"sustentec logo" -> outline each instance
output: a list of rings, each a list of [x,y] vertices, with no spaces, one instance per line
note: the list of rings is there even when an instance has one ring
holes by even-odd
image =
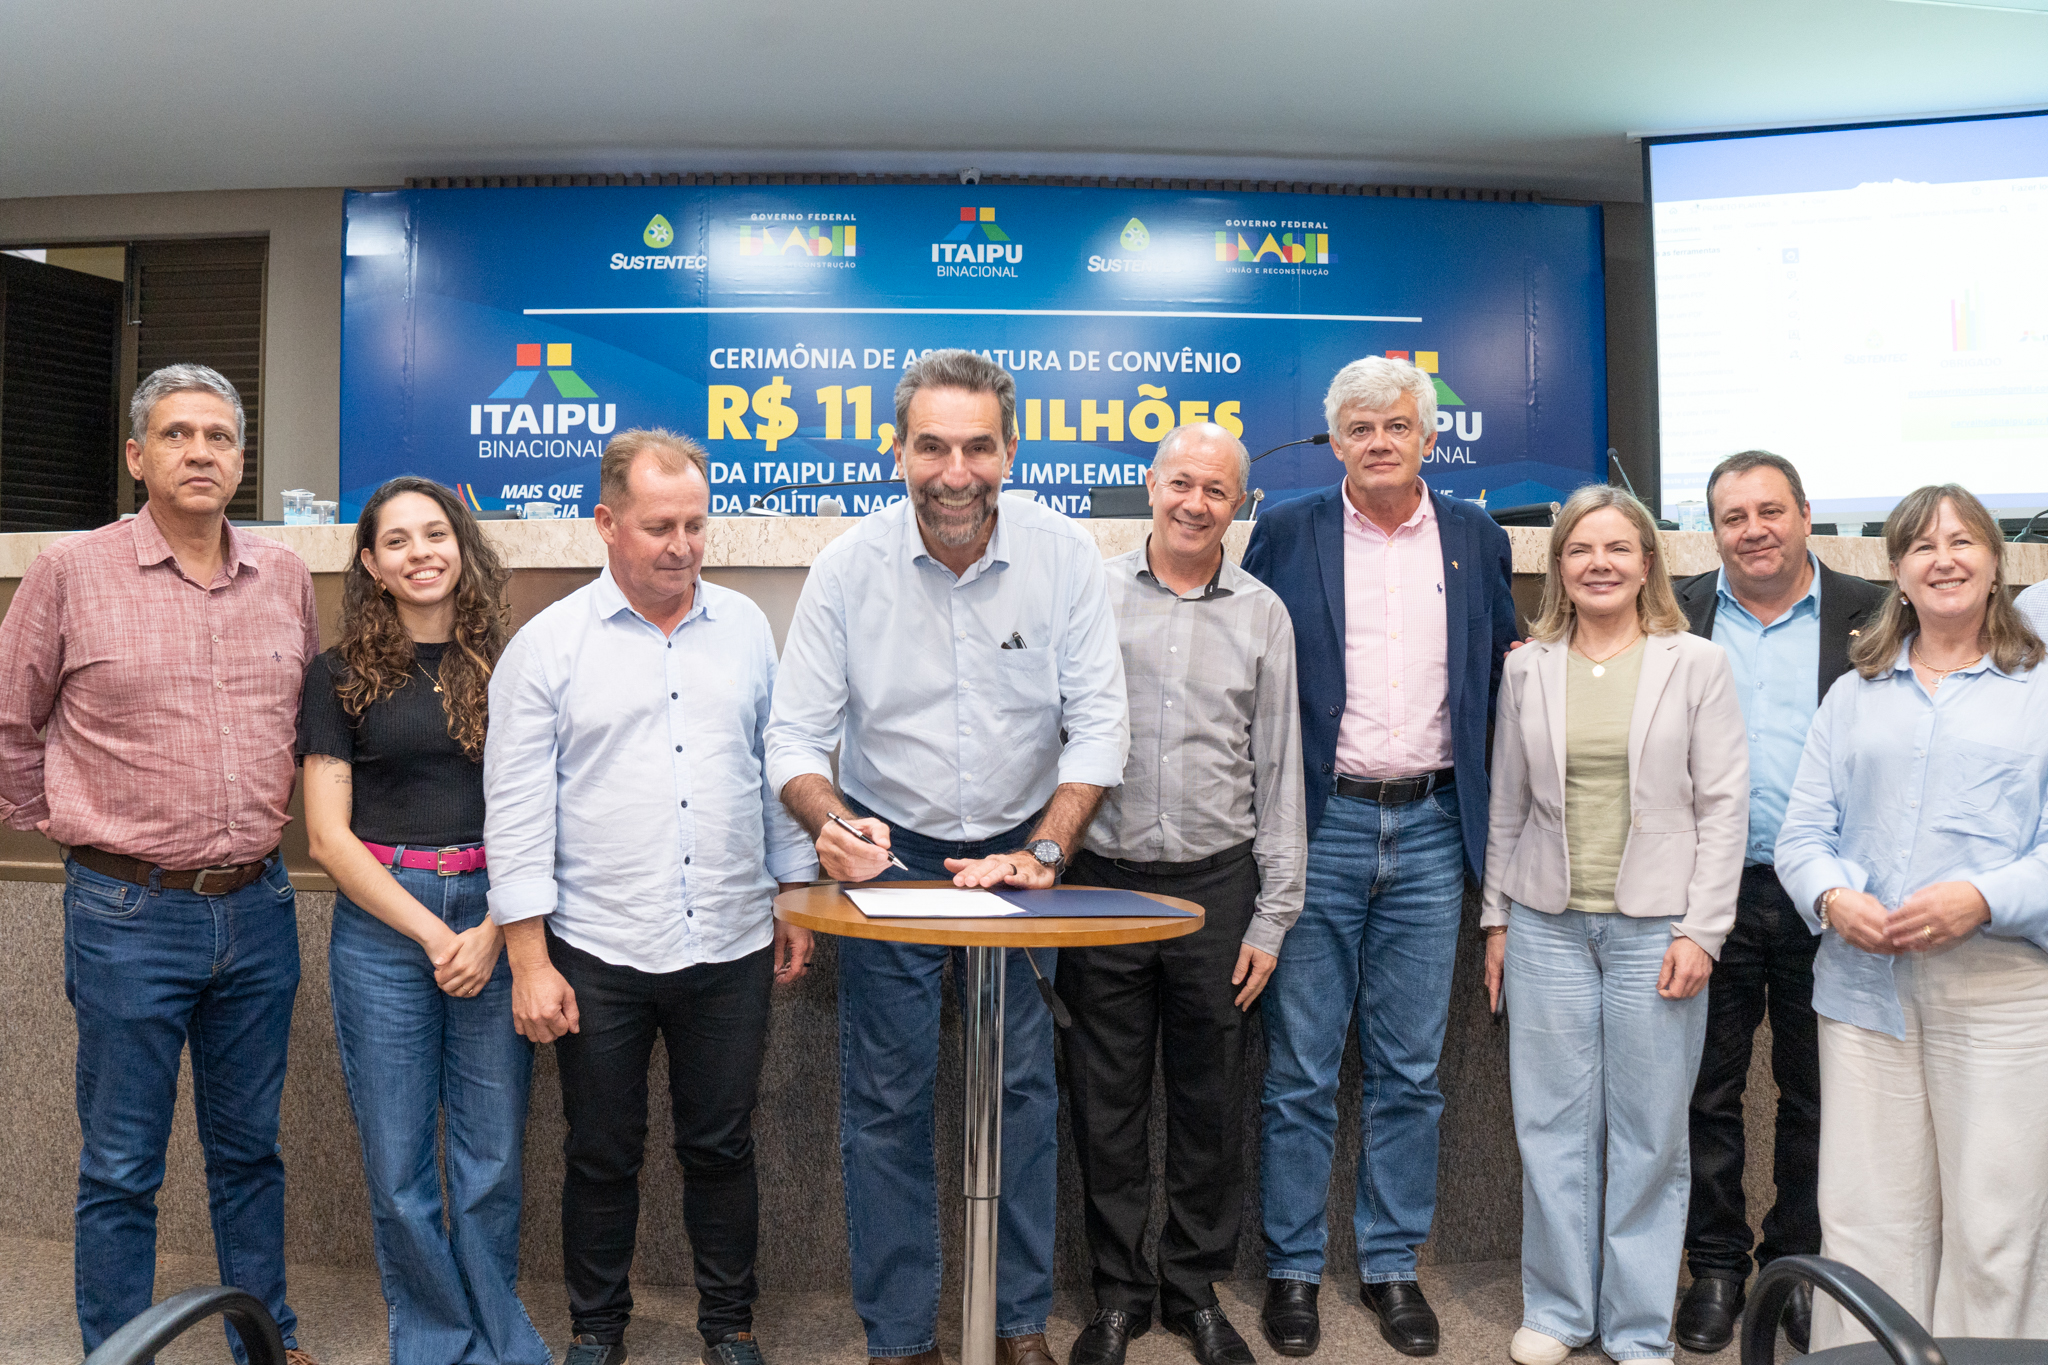
[[[807,257],[834,257],[851,258],[857,255],[857,232],[855,223],[790,225],[786,232],[778,225],[740,225],[738,239],[742,254],[748,256],[784,256],[793,251]]]
[[[1149,231],[1140,219],[1133,217],[1125,224],[1118,237],[1118,243],[1124,251],[1135,254],[1122,256],[1102,254],[1089,255],[1085,267],[1091,273],[1145,273],[1166,268],[1145,259],[1143,255],[1150,247],[1151,239]]]
[[[1483,431],[1483,412],[1470,409],[1453,414],[1446,409],[1466,407],[1465,401],[1439,376],[1440,353],[1435,351],[1387,350],[1386,358],[1407,361],[1431,376],[1438,404],[1436,428],[1439,433],[1454,432],[1456,439],[1465,442],[1478,442]],[[1440,443],[1431,459],[1448,462],[1469,462],[1469,456],[1461,457],[1462,451],[1447,448]]]
[[[515,346],[515,368],[483,403],[470,405],[470,436],[559,438],[551,440],[482,440],[479,446],[479,458],[531,456],[597,458],[602,454],[597,441],[581,438],[586,434],[602,436],[614,430],[617,421],[616,404],[578,401],[533,404],[524,401],[545,372],[557,396],[567,400],[596,400],[599,396],[573,369],[572,343],[520,343]]]
[[[706,264],[703,254],[629,255],[623,252],[614,252],[610,258],[610,268],[614,270],[655,270],[678,269],[702,270]],[[659,250],[674,244],[675,229],[666,217],[658,213],[649,220],[641,233],[641,239],[649,247]]]
[[[963,206],[959,211],[959,223],[942,240],[931,244],[931,261],[937,265],[938,277],[1017,277],[1016,267],[1024,258],[1023,244],[1012,240],[996,222],[994,207]]]

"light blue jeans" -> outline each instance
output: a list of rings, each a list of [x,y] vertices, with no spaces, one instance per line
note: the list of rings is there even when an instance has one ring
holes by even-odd
[[[1416,1279],[1416,1249],[1430,1233],[1436,1194],[1442,1100],[1437,1073],[1446,1024],[1465,880],[1457,790],[1450,787],[1413,802],[1391,805],[1333,795],[1308,849],[1305,909],[1287,936],[1261,1007],[1270,1052],[1264,1091],[1260,1175],[1268,1277],[1320,1282],[1324,1266],[1329,1182],[1337,1135],[1339,1071],[1348,1035],[1355,1021],[1363,1059],[1363,1091],[1354,1223],[1360,1279],[1375,1283]]]
[[[1505,974],[1514,1118],[1524,1175],[1523,1255],[1524,1325],[1574,1347],[1597,1340],[1616,1361],[1672,1356],[1671,1328],[1689,1199],[1688,1107],[1703,1046],[1708,997],[1704,989],[1689,1000],[1666,1000],[1656,991],[1663,958],[1672,942],[1671,919],[1567,911],[1552,915],[1514,904],[1507,936]]]
[[[529,1319],[516,1290],[522,1193],[522,1162],[533,1047],[513,1029],[510,966],[502,951],[491,979],[476,996],[457,1000],[436,986],[431,961],[419,945],[337,894],[330,946],[330,981],[340,1060],[361,1139],[381,1284],[388,1307],[392,1365],[549,1365],[553,1357]],[[443,878],[431,870],[398,868],[392,873],[402,886],[458,934],[482,923],[489,875],[482,870]],[[447,1203],[445,1225],[440,1131],[445,1118]]]

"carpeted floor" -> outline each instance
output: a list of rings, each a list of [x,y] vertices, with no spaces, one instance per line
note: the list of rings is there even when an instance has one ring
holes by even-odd
[[[75,1365],[79,1358],[69,1243],[19,1238],[0,1246],[0,1365]],[[386,1365],[386,1311],[373,1273],[313,1266],[292,1268],[291,1299],[300,1319],[300,1342],[325,1365]],[[1422,1282],[1444,1326],[1441,1365],[1507,1365],[1506,1344],[1521,1315],[1517,1265],[1497,1261],[1423,1269]],[[859,1323],[843,1293],[764,1295],[757,1309],[757,1328],[770,1365],[858,1365],[865,1357]],[[684,1289],[640,1285],[628,1344],[634,1360],[648,1364],[695,1361],[701,1344],[694,1328],[694,1293]],[[1332,1365],[1398,1365],[1403,1359],[1381,1341],[1353,1286],[1332,1281],[1323,1302],[1324,1337],[1317,1359]],[[1256,1334],[1263,1281],[1239,1281],[1220,1286],[1224,1307],[1263,1361],[1280,1361]],[[561,1285],[530,1280],[522,1289],[536,1324],[559,1353],[568,1331]],[[163,1365],[219,1365],[229,1357],[218,1330],[197,1327],[159,1358]],[[168,1255],[159,1263],[158,1297],[216,1279],[210,1259]],[[1193,1359],[1184,1343],[1157,1329],[1132,1345],[1128,1365],[1180,1365]],[[1092,1307],[1082,1295],[1060,1295],[1048,1337],[1061,1361]],[[947,1359],[958,1360],[957,1305],[940,1325]],[[1680,1353],[1679,1365],[1736,1365],[1733,1347],[1713,1358]],[[1603,1357],[1589,1348],[1574,1356],[1590,1365]],[[1780,1360],[1789,1357],[1781,1336]]]

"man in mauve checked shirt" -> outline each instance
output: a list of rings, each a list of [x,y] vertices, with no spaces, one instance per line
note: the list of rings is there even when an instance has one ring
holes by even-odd
[[[0,815],[14,828],[39,830],[67,849],[65,984],[78,1024],[77,1103],[82,1135],[74,1253],[77,1306],[86,1354],[153,1301],[156,1192],[162,1181],[182,1050],[191,1042],[195,1104],[221,1279],[259,1297],[277,1321],[293,1365],[307,1365],[283,1291],[284,1170],[277,1143],[291,1014],[300,970],[294,894],[277,851],[294,780],[293,748],[301,679],[320,646],[309,570],[288,548],[228,527],[224,512],[243,475],[243,410],[234,386],[212,369],[184,364],[156,371],[135,390],[126,465],[148,488],[148,503],[134,518],[59,542],[31,564],[0,627]],[[247,1358],[231,1327],[235,1358]]]
[[[1204,906],[1205,924],[1193,935],[1161,942],[1065,951],[1059,987],[1076,1021],[1067,1038],[1068,1088],[1098,1310],[1073,1347],[1069,1365],[1121,1365],[1129,1339],[1148,1330],[1156,1295],[1164,1325],[1190,1341],[1201,1365],[1252,1365],[1252,1354],[1219,1306],[1212,1283],[1233,1273],[1243,1193],[1245,1014],[1263,990],[1303,898],[1306,839],[1293,628],[1281,599],[1225,557],[1223,539],[1244,499],[1249,459],[1242,444],[1218,425],[1177,427],[1161,442],[1147,480],[1154,521],[1145,545],[1105,564],[1127,682],[1132,743],[1121,786],[1106,793],[1068,882],[1173,895]],[[1167,1095],[1166,1208],[1155,1267],[1142,1248],[1151,1193],[1149,1128],[1155,1043],[1163,1048]]]

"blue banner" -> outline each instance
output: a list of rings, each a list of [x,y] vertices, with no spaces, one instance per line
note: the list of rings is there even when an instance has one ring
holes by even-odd
[[[1439,441],[1423,476],[1433,488],[1500,506],[1557,498],[1604,473],[1606,433],[1601,227],[1597,208],[1384,198],[1006,186],[631,187],[363,192],[347,195],[342,382],[341,502],[349,518],[383,479],[413,472],[456,486],[480,509],[552,501],[567,515],[590,516],[606,437],[634,426],[669,426],[702,439],[712,457],[714,513],[741,513],[778,485],[800,485],[769,500],[783,512],[810,512],[820,483],[871,481],[834,492],[857,515],[903,495],[890,452],[895,384],[911,358],[938,347],[968,347],[1016,374],[1021,442],[1011,481],[1071,515],[1086,515],[1090,486],[1140,484],[1156,442],[1176,423],[1211,419],[1240,434],[1253,452],[1325,430],[1322,396],[1335,370],[1364,354],[1406,357],[1436,377]],[[1252,472],[1270,500],[1328,486],[1341,472],[1326,446],[1281,451]]]

